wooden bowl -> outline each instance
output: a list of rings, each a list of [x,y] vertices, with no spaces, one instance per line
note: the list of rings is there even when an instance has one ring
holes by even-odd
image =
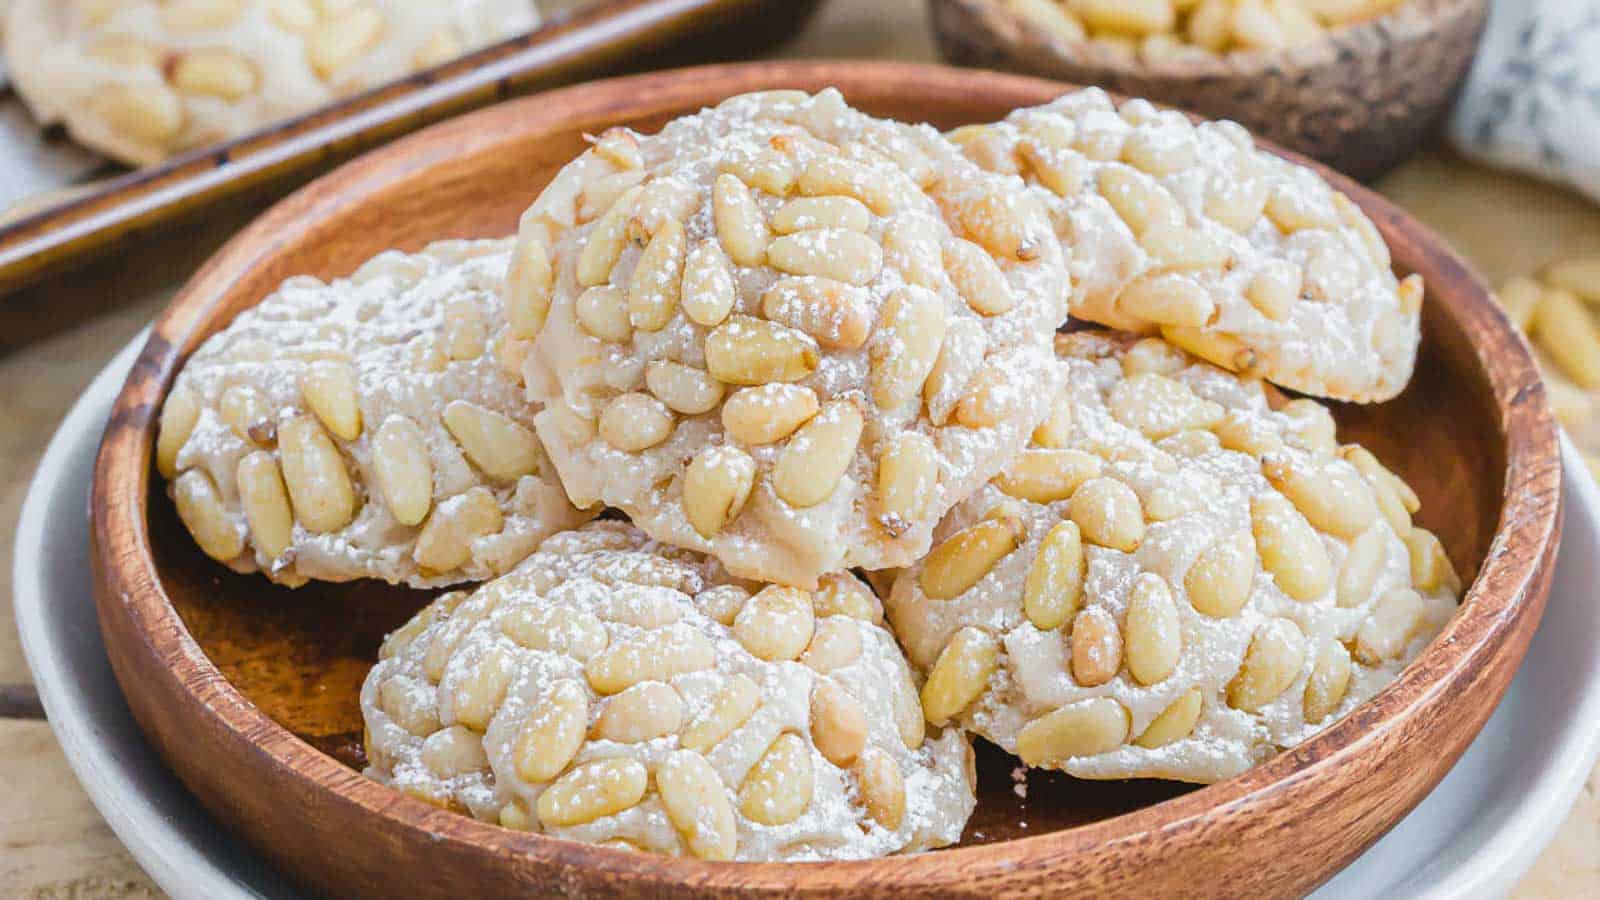
[[[437,809],[362,777],[357,689],[383,635],[425,602],[422,594],[371,583],[279,589],[257,576],[236,576],[202,556],[177,521],[151,465],[156,412],[181,362],[202,341],[293,273],[338,277],[385,248],[416,249],[437,238],[505,234],[548,177],[584,146],[582,136],[618,122],[653,130],[674,116],[755,88],[836,86],[869,112],[950,126],[988,120],[1053,97],[1068,86],[1029,78],[887,63],[761,63],[660,73],[565,89],[462,116],[363,157],[287,198],[219,251],[161,316],[111,415],[97,463],[91,508],[100,619],[112,664],[139,722],[165,759],[213,814],[305,885],[328,895],[438,897],[558,892],[590,896],[735,894],[897,897],[960,893],[993,895],[1286,896],[1309,891],[1372,843],[1430,791],[1476,734],[1512,677],[1542,612],[1560,529],[1557,437],[1529,351],[1480,283],[1442,242],[1383,200],[1337,176],[1333,180],[1366,208],[1392,244],[1398,267],[1427,277],[1425,344],[1416,381],[1396,402],[1338,410],[1346,436],[1364,441],[1408,478],[1424,499],[1421,521],[1441,534],[1460,571],[1475,578],[1458,618],[1392,686],[1311,741],[1231,781],[1197,790],[1160,782],[1091,783],[1035,772],[1025,802],[1011,792],[1011,758],[989,748],[980,751],[980,805],[962,848],[851,864],[717,864],[616,851],[506,830]]]
[[[1376,178],[1413,153],[1442,121],[1469,69],[1488,15],[1489,0],[1408,0],[1391,14],[1367,22],[1332,30],[1324,41],[1280,52],[1250,52],[1149,63],[1087,41],[1067,45],[1018,19],[1000,0],[928,0],[936,37],[944,58],[955,64],[1005,70],[1100,86],[1114,92],[1144,97],[1212,117],[1237,120],[1258,134],[1361,180]]]

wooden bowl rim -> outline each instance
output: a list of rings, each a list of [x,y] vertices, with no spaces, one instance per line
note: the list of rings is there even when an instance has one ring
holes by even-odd
[[[1044,52],[1067,65],[1108,74],[1120,78],[1157,78],[1170,81],[1212,79],[1259,79],[1277,71],[1300,71],[1339,63],[1338,45],[1379,39],[1380,35],[1397,32],[1404,36],[1424,35],[1435,30],[1440,20],[1474,10],[1487,13],[1489,0],[1406,0],[1399,7],[1375,18],[1329,29],[1326,38],[1310,44],[1278,50],[1250,50],[1147,62],[1137,55],[1129,56],[1109,51],[1090,40],[1066,43],[1031,27],[1012,10],[995,0],[929,0],[930,4],[962,6],[973,20],[981,23],[1001,43],[1013,49],[1023,47]]]
[[[1041,102],[1075,86],[1026,76],[896,62],[763,62],[689,68],[592,82],[492,106],[436,125],[358,158],[288,196],[235,236],[198,271],[162,313],[114,406],[96,463],[90,508],[100,605],[122,603],[143,650],[180,663],[172,673],[198,701],[211,722],[253,746],[269,767],[315,786],[321,803],[354,805],[421,840],[455,843],[460,849],[562,869],[600,867],[636,880],[637,885],[697,884],[735,867],[741,887],[762,892],[848,891],[865,879],[915,889],[935,889],[947,883],[931,873],[958,870],[972,880],[1061,862],[1089,849],[1140,843],[1160,832],[1202,828],[1245,816],[1292,787],[1326,775],[1441,695],[1467,682],[1473,670],[1515,636],[1530,637],[1543,605],[1543,594],[1532,589],[1559,536],[1560,452],[1543,388],[1527,346],[1465,263],[1429,231],[1380,196],[1296,154],[1270,148],[1318,172],[1359,203],[1393,242],[1418,247],[1419,260],[1436,273],[1431,287],[1451,286],[1453,317],[1477,325],[1489,339],[1472,347],[1490,382],[1507,443],[1503,506],[1481,570],[1463,597],[1461,611],[1395,682],[1323,733],[1239,776],[1120,816],[1027,838],[937,852],[945,866],[924,867],[917,855],[828,863],[714,863],[604,848],[501,828],[428,805],[357,774],[268,718],[226,680],[191,635],[164,590],[147,530],[155,420],[184,348],[196,343],[239,275],[272,259],[284,234],[357,202],[395,176],[403,176],[414,150],[450,146],[460,155],[494,145],[503,125],[555,127],[576,117],[630,113],[614,97],[649,97],[651,104],[704,102],[713,84],[719,95],[773,87],[838,85],[848,95],[856,89],[920,91],[933,102],[971,96],[975,90],[1023,103]]]

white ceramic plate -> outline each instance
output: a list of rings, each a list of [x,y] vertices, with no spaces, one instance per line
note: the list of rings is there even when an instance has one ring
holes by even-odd
[[[93,801],[141,865],[176,900],[297,897],[302,896],[266,863],[215,823],[155,756],[131,717],[106,659],[92,599],[85,514],[94,457],[106,415],[144,338],[140,336],[101,373],[62,423],[36,473],[17,530],[14,585],[18,629],[46,711],[71,764]],[[1437,789],[1387,836],[1316,893],[1316,898],[1411,898],[1431,900],[1501,896],[1516,882],[1555,833],[1600,752],[1600,606],[1592,597],[1600,576],[1600,493],[1568,447],[1565,536],[1547,612],[1519,674],[1484,730]]]

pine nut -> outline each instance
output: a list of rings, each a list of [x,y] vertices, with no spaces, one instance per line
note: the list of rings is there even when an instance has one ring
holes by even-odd
[[[1373,484],[1386,483],[1400,500],[1407,514],[1416,514],[1420,509],[1420,499],[1411,487],[1401,478],[1386,467],[1369,451],[1357,445],[1351,445],[1341,450],[1341,456],[1351,463]]]
[[[1113,388],[1106,402],[1114,417],[1123,424],[1136,429],[1153,441],[1185,429],[1213,427],[1224,420],[1224,410],[1219,404],[1198,398],[1186,384],[1156,373],[1141,373],[1124,379]]]
[[[383,18],[376,10],[362,7],[324,23],[321,27],[306,35],[306,56],[313,70],[324,80],[330,79],[338,70],[351,63],[378,43],[383,29]]]
[[[706,371],[667,360],[654,360],[646,365],[645,380],[649,391],[673,411],[685,415],[697,415],[711,411],[722,401],[724,391],[722,384],[714,379]]]
[[[1145,526],[1141,504],[1135,492],[1123,482],[1108,477],[1092,478],[1083,483],[1070,499],[1068,516],[1080,527],[1084,541],[1130,553],[1137,549],[1144,537]]]
[[[452,29],[444,28],[433,32],[415,52],[412,59],[413,65],[419,69],[430,69],[456,59],[463,54],[464,49]]]
[[[294,415],[281,422],[278,429],[279,446],[284,477],[297,519],[310,531],[324,533],[343,528],[354,516],[356,501],[354,490],[343,460],[333,442],[315,419],[305,415]]]
[[[485,652],[473,667],[450,669],[440,684],[441,700],[453,714],[453,721],[480,733],[486,730],[490,720],[503,702],[506,691],[516,670],[510,654],[501,646],[493,646]]]
[[[810,643],[814,632],[815,620],[809,593],[795,588],[769,584],[750,599],[736,618],[733,628],[734,635],[753,656],[768,662],[797,659]]]
[[[458,399],[447,405],[442,418],[446,427],[474,465],[492,479],[509,483],[523,476],[538,473],[540,448],[533,432],[522,424],[501,413]]]
[[[734,263],[743,266],[758,266],[765,260],[770,235],[759,208],[745,183],[735,176],[727,173],[717,176],[713,186],[713,216],[716,233],[723,249]]]
[[[546,828],[579,825],[634,807],[643,799],[648,780],[648,772],[642,763],[634,759],[617,757],[593,761],[574,768],[549,785],[538,797],[536,811],[540,821]]]
[[[1187,737],[1192,733],[1203,707],[1203,696],[1200,688],[1192,688],[1176,699],[1158,716],[1154,719],[1141,735],[1133,741],[1139,746],[1149,749],[1162,747]]]
[[[538,336],[546,318],[554,286],[554,272],[548,247],[544,241],[526,231],[520,234],[514,247],[508,269],[505,304],[510,333],[517,339],[530,340]]]
[[[1165,339],[1200,358],[1233,373],[1247,375],[1254,373],[1260,363],[1260,356],[1239,338],[1223,333],[1182,326],[1162,326],[1161,333]]]
[[[438,504],[418,535],[413,554],[414,559],[422,569],[437,573],[450,572],[465,565],[472,559],[472,543],[476,538],[500,532],[504,524],[503,515],[492,493],[487,488],[480,486]]]
[[[1157,130],[1138,129],[1130,134],[1122,149],[1122,161],[1145,173],[1159,177],[1175,174],[1192,167],[1198,161],[1194,144],[1188,141],[1175,141],[1167,134]]]
[[[1099,173],[1098,186],[1101,194],[1137,237],[1157,225],[1184,226],[1185,218],[1175,199],[1154,181],[1130,168],[1122,166],[1111,166]]]
[[[715,240],[706,239],[697,243],[685,259],[681,291],[681,302],[686,316],[694,323],[708,327],[719,325],[730,314],[736,298],[736,290],[729,260]]]
[[[862,648],[860,632],[854,621],[839,616],[817,622],[812,640],[799,661],[818,673],[826,673],[853,663],[859,658]]]
[[[1287,457],[1275,456],[1263,460],[1262,470],[1267,479],[1291,501],[1312,526],[1347,539],[1353,539],[1365,531],[1378,517],[1376,502],[1371,489],[1357,473],[1341,466],[1313,468]]]
[[[1337,604],[1343,609],[1361,605],[1371,596],[1378,577],[1387,560],[1388,550],[1387,543],[1380,529],[1370,529],[1352,544],[1343,562],[1336,583]]]
[[[241,459],[237,467],[236,476],[241,502],[249,527],[251,542],[268,559],[277,560],[292,544],[294,522],[289,500],[276,460],[266,451],[256,451]]]
[[[908,665],[901,661],[896,667],[899,677],[900,684],[891,694],[894,723],[902,742],[907,749],[916,750],[923,746],[926,736],[927,724],[920,700],[919,693]]]
[[[1018,143],[1017,150],[1036,180],[1047,189],[1059,197],[1070,199],[1077,197],[1089,183],[1092,172],[1090,164],[1084,156],[1065,149],[1072,141],[1054,144],[1030,137]],[[984,166],[992,171],[992,167]]]
[[[643,189],[642,185],[627,190],[596,223],[589,232],[576,262],[575,273],[579,286],[589,287],[607,284],[626,244],[628,223]]]
[[[1184,578],[1184,587],[1191,605],[1200,613],[1217,619],[1235,616],[1250,597],[1256,568],[1256,550],[1252,535],[1241,531],[1219,539],[1200,553]]]
[[[1201,231],[1182,226],[1159,224],[1153,226],[1142,235],[1140,243],[1161,269],[1171,271],[1189,271],[1220,270],[1227,266],[1232,254],[1226,245]],[[1200,321],[1178,321],[1173,324],[1204,324],[1206,320]],[[1185,301],[1184,309],[1191,309],[1195,304],[1191,301]]]
[[[518,607],[498,620],[501,631],[520,646],[532,650],[547,651],[586,660],[604,648],[609,643],[605,626],[597,616],[585,610],[560,606],[549,605],[537,607]]]
[[[999,663],[999,643],[993,636],[975,626],[966,626],[955,633],[943,649],[931,670],[921,692],[921,699],[926,717],[933,724],[942,725],[961,713],[984,693]]]
[[[1277,494],[1262,494],[1251,499],[1252,531],[1263,566],[1283,592],[1294,599],[1308,601],[1320,597],[1330,584],[1331,563],[1320,538],[1303,516],[1287,499]]]
[[[602,285],[585,289],[574,302],[574,315],[583,331],[592,336],[610,342],[625,343],[631,340],[633,333],[633,324],[630,316],[627,295],[622,288],[611,285]]]
[[[629,129],[622,127],[613,127],[607,129],[591,142],[595,154],[607,160],[620,169],[625,170],[637,169],[643,167],[643,160],[637,137]]]
[[[724,428],[733,438],[747,444],[757,445],[772,443],[788,437],[818,414],[820,407],[814,391],[809,388],[788,384],[771,383],[737,390],[723,406],[721,416]]]
[[[1347,693],[1352,671],[1351,657],[1347,649],[1338,640],[1328,640],[1318,653],[1305,686],[1303,700],[1303,717],[1306,722],[1314,724],[1322,721],[1338,709]]]
[[[1050,413],[1034,430],[1031,435],[1031,442],[1036,446],[1049,449],[1060,449],[1066,447],[1071,438],[1073,421],[1071,404],[1064,400],[1059,400],[1052,405]]]
[[[762,313],[769,319],[804,332],[827,348],[855,349],[865,343],[871,324],[868,294],[864,289],[831,279],[811,277],[788,277],[780,280],[762,295]]]
[[[452,726],[431,735],[423,742],[420,755],[421,760],[431,773],[442,779],[454,778],[482,771],[487,768],[488,760],[479,736],[463,726]]]
[[[961,226],[984,249],[998,258],[1028,261],[1038,257],[1043,239],[1029,228],[1029,217],[1037,213],[1026,194],[987,190],[976,198],[961,205],[958,213]]]
[[[791,275],[822,277],[858,286],[869,284],[877,278],[883,267],[883,252],[874,240],[857,232],[841,229],[823,229],[782,236],[773,240],[767,247],[767,261],[773,268]]]
[[[232,51],[221,49],[197,49],[182,53],[173,68],[171,78],[173,84],[184,94],[216,97],[226,101],[233,102],[253,92],[259,83],[257,73],[250,63]]]
[[[1287,318],[1293,305],[1299,298],[1302,287],[1302,272],[1297,266],[1285,260],[1270,260],[1252,277],[1245,290],[1246,299],[1263,315],[1275,321],[1281,321]]]
[[[308,405],[329,432],[343,440],[352,441],[359,437],[362,427],[362,417],[357,395],[355,373],[347,363],[330,360],[318,360],[311,364],[300,379],[300,387]]]
[[[1010,311],[1015,305],[1016,300],[1003,273],[988,252],[970,241],[955,239],[946,243],[943,253],[943,261],[948,275],[957,292],[975,312],[985,316],[999,315]]]
[[[819,579],[819,587],[812,597],[814,614],[820,619],[832,616],[842,616],[879,625],[883,622],[882,606],[876,595],[854,575],[847,573],[832,573]]]
[[[778,736],[747,776],[740,790],[740,810],[746,817],[759,824],[771,826],[788,824],[801,816],[811,803],[815,779],[809,748],[803,739],[791,732]]]
[[[408,679],[397,678],[382,683],[379,694],[379,707],[407,732],[420,737],[425,737],[439,730],[441,726],[433,694],[420,691],[418,682]]]
[[[1140,35],[1173,30],[1175,23],[1172,0],[1076,0],[1072,8],[1091,30]]]
[[[719,171],[731,173],[749,186],[781,198],[787,195],[797,176],[793,162],[787,155],[776,150],[763,150],[756,153],[727,159],[719,163]]]
[[[1442,586],[1454,593],[1459,593],[1461,586],[1460,579],[1438,537],[1428,530],[1418,527],[1404,538],[1408,550],[1413,585],[1419,591],[1431,593]]]
[[[865,746],[868,733],[867,721],[859,703],[843,688],[831,679],[818,679],[814,685],[811,696],[811,734],[813,742],[826,759],[840,768],[847,767],[856,760]]]
[[[414,526],[424,521],[431,506],[433,487],[433,472],[423,433],[413,421],[402,416],[390,416],[380,427],[375,436],[373,448],[373,462],[375,478],[379,492],[392,516],[402,525]]]
[[[989,341],[983,322],[976,318],[958,317],[950,320],[945,339],[922,390],[928,418],[936,428],[948,424],[961,400],[983,364],[989,348]]]
[[[897,207],[896,198],[884,176],[861,164],[834,156],[819,156],[811,160],[802,168],[796,186],[800,194],[810,197],[839,195],[853,198],[863,203],[878,215],[888,215]]]
[[[775,212],[771,221],[771,230],[781,235],[826,228],[837,228],[864,233],[869,229],[872,214],[858,199],[846,196],[801,197],[788,201]]]
[[[1285,445],[1276,428],[1270,423],[1257,416],[1244,412],[1230,411],[1213,427],[1222,447],[1258,457],[1282,451]]]
[[[682,698],[671,686],[659,681],[646,681],[631,686],[607,700],[595,724],[594,733],[598,739],[626,743],[638,743],[677,733],[682,724],[684,710]]]
[[[520,799],[513,799],[502,808],[498,815],[497,821],[500,826],[515,831],[532,831],[537,829],[531,813]]]
[[[1289,418],[1291,423],[1288,435],[1290,443],[1319,454],[1330,455],[1337,451],[1336,423],[1327,408],[1320,403],[1309,399],[1297,398],[1283,405],[1278,411]]]
[[[984,367],[970,381],[967,392],[958,402],[955,409],[955,421],[961,425],[970,428],[985,428],[997,426],[1013,415],[1021,405],[1023,386],[1016,384],[1001,365],[992,364]]]
[[[907,215],[892,219],[885,225],[883,236],[883,248],[886,258],[908,284],[934,291],[941,290],[947,279],[943,267],[941,242],[937,223],[927,216]]]
[[[866,747],[860,754],[856,764],[856,774],[860,784],[862,799],[869,817],[887,829],[897,831],[903,822],[906,802],[904,780],[893,757],[876,747]]]
[[[706,670],[715,666],[716,652],[709,639],[692,628],[674,625],[654,631],[645,636],[613,642],[588,660],[585,671],[590,686],[601,695],[613,695],[643,681],[665,681],[682,674]]]
[[[683,484],[683,502],[686,518],[699,535],[707,539],[713,538],[741,512],[753,487],[756,471],[755,461],[741,450],[728,446],[712,446],[696,455],[685,472]]]
[[[831,401],[813,418],[797,431],[779,455],[771,476],[773,489],[779,498],[797,508],[807,508],[821,503],[832,494],[852,462],[864,427],[863,416],[855,403],[847,401]]]
[[[1017,741],[1018,755],[1025,764],[1032,766],[1053,766],[1073,757],[1090,756],[1115,750],[1126,742],[1130,725],[1128,712],[1117,700],[1101,697],[1063,707],[1030,722],[1019,731]]]
[[[1246,652],[1239,671],[1226,688],[1228,706],[1252,713],[1259,712],[1291,686],[1300,673],[1305,657],[1305,637],[1297,625],[1287,619],[1275,618],[1259,626]]]
[[[162,5],[161,16],[163,26],[171,31],[185,33],[224,28],[232,24],[241,13],[241,0],[168,0]]]
[[[907,432],[894,437],[879,455],[877,481],[878,523],[892,538],[903,534],[926,515],[929,503],[937,490],[939,473],[937,452],[931,439],[921,433]]]
[[[667,219],[654,233],[636,265],[630,283],[628,297],[629,318],[635,328],[646,331],[659,331],[671,321],[677,308],[685,261],[686,241],[682,225],[674,219]]]
[[[939,296],[923,288],[903,286],[889,294],[882,308],[877,332],[869,347],[873,399],[882,409],[896,409],[918,396],[938,357],[947,327],[946,314]]]
[[[1178,326],[1198,327],[1207,324],[1214,315],[1215,306],[1208,292],[1192,280],[1180,274],[1148,274],[1125,286],[1115,302],[1119,308],[1129,314],[1154,323]]]
[[[1356,658],[1366,665],[1379,665],[1384,661],[1401,657],[1414,634],[1422,623],[1424,608],[1421,596],[1414,590],[1407,588],[1396,588],[1383,593],[1374,605],[1371,614],[1358,630],[1354,646]]]
[[[1047,631],[1059,628],[1075,615],[1080,603],[1085,570],[1085,560],[1078,525],[1066,520],[1055,525],[1043,538],[1025,581],[1023,603],[1025,615],[1036,628]]]
[[[200,416],[200,401],[196,394],[186,386],[180,385],[172,390],[163,406],[160,416],[155,456],[160,474],[169,480],[178,476],[178,456],[194,429]]]
[[[104,121],[115,132],[128,135],[139,142],[165,148],[177,137],[183,128],[185,115],[181,99],[172,91],[160,85],[109,84],[101,87],[89,101],[90,111],[95,117]]]
[[[599,420],[599,435],[608,443],[624,452],[637,453],[658,445],[669,437],[674,427],[673,417],[666,405],[649,394],[635,392],[618,396],[607,405]]]
[[[1074,680],[1081,686],[1092,687],[1109,682],[1120,669],[1124,653],[1123,638],[1115,620],[1109,612],[1099,607],[1090,607],[1077,614],[1071,627],[1071,669]]]
[[[693,721],[681,736],[680,743],[684,748],[702,753],[708,751],[745,723],[755,713],[761,702],[761,689],[752,679],[742,674],[734,674],[728,678],[721,690],[698,718]]]
[[[212,558],[223,562],[232,561],[244,551],[244,541],[236,525],[229,518],[214,484],[203,469],[191,469],[179,476],[173,483],[174,501],[180,518],[203,551]]]
[[[1158,575],[1146,572],[1135,582],[1129,597],[1124,630],[1125,656],[1129,673],[1137,682],[1147,685],[1159,683],[1171,675],[1178,663],[1182,648],[1181,628],[1177,610],[1167,583]]]
[[[983,579],[998,562],[1014,550],[1027,536],[1022,522],[1014,516],[980,521],[952,535],[927,555],[918,581],[927,597],[937,600],[948,600],[963,594]]]
[[[720,381],[737,385],[757,385],[775,381],[784,382],[798,381],[815,371],[820,359],[816,343],[801,331],[762,319],[743,315],[734,315],[708,335],[705,342],[705,358],[709,372]]]
[[[456,360],[472,360],[482,355],[488,342],[487,324],[478,305],[469,300],[457,300],[446,306],[444,345],[450,358]]]
[[[713,767],[698,753],[691,750],[680,750],[670,754],[656,770],[656,780],[663,806],[674,827],[683,838],[692,854],[700,859],[724,861],[733,859],[737,849],[738,829],[736,818],[725,788]]]

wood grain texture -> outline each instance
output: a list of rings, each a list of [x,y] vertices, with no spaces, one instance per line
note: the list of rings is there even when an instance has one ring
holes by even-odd
[[[136,245],[150,230],[234,197],[285,189],[310,172],[322,171],[384,141],[463,111],[602,71],[636,71],[640,63],[711,61],[753,51],[791,35],[817,7],[821,0],[612,0],[592,3],[577,14],[448,63],[269,126],[244,137],[181,154],[168,161],[74,190],[16,219],[0,218],[0,296],[96,253]]]
[[[1390,15],[1365,23],[1332,30],[1327,40],[1281,52],[1242,52],[1206,59],[1147,63],[1088,42],[1066,46],[1022,22],[998,0],[927,0],[941,52],[949,62],[1056,78],[1162,102],[1212,117],[1238,120],[1257,134],[1312,157],[1360,180],[1374,179],[1411,155],[1440,124],[1469,68],[1488,15],[1489,0],[1409,0]]]
[[[291,596],[257,578],[230,575],[194,551],[166,502],[150,466],[155,412],[181,361],[204,339],[293,273],[340,276],[382,248],[416,249],[434,238],[505,234],[545,180],[582,145],[581,135],[618,122],[653,130],[669,118],[749,89],[835,86],[869,112],[948,126],[991,119],[1059,94],[1066,85],[1013,76],[883,63],[768,63],[686,70],[570,88],[465,116],[370,154],[290,196],[217,253],[164,313],[115,407],[98,459],[91,507],[100,616],[113,666],[139,721],[168,762],[213,813],[307,885],[340,896],[391,895],[397,883],[415,897],[451,897],[466,883],[478,893],[699,896],[1294,896],[1316,886],[1365,849],[1433,787],[1475,735],[1513,675],[1543,608],[1560,528],[1556,433],[1529,352],[1473,274],[1441,242],[1379,197],[1333,176],[1378,222],[1401,269],[1421,272],[1430,283],[1421,366],[1410,389],[1394,403],[1336,411],[1350,435],[1368,442],[1423,495],[1422,523],[1439,531],[1460,571],[1474,579],[1459,617],[1393,685],[1315,739],[1233,780],[1196,790],[1149,783],[1099,785],[1034,774],[1026,806],[1010,793],[1010,758],[982,753],[982,805],[963,847],[919,856],[830,864],[712,864],[607,850],[494,828],[405,797],[358,776],[353,689],[380,635],[423,599],[369,585],[305,589]]]

